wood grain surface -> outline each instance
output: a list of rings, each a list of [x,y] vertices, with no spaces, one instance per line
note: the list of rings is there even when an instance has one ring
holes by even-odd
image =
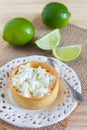
[[[2,35],[3,28],[6,22],[10,19],[16,17],[24,17],[31,20],[35,25],[37,29],[36,32],[37,33],[40,25],[37,23],[42,21],[38,21],[38,17],[40,17],[40,15],[44,6],[49,2],[54,1],[52,0],[31,0],[33,1],[25,0],[0,0],[0,58],[0,65],[3,65],[7,61],[13,58],[22,56],[23,55],[19,53],[17,52],[17,53],[15,57],[9,57],[10,54],[13,50],[13,48],[11,47],[3,40]],[[82,28],[87,29],[87,14],[86,16],[87,8],[87,0],[77,0],[79,1],[73,0],[61,0],[61,2],[67,5],[70,10],[72,15],[71,18],[70,23],[71,23],[77,26]],[[75,114],[72,114],[69,125],[67,126],[66,130],[87,130],[87,102],[86,102],[77,107],[79,108],[73,113]],[[0,130],[8,130],[8,124],[3,123],[3,121],[1,121],[1,124],[4,124],[4,126],[2,125],[0,126]],[[28,52],[28,50],[27,49],[26,54],[23,54],[25,56],[31,53],[32,54],[34,53],[32,52]],[[8,50],[8,54],[6,58],[6,56],[5,51]],[[15,47],[15,51],[18,51],[21,50],[16,48]],[[9,130],[15,130],[11,126]],[[22,53],[23,53],[25,49],[21,49]],[[85,96],[86,100],[87,100],[87,95]],[[50,55],[48,51],[47,55]],[[37,21],[35,24],[35,20],[37,20]],[[74,35],[73,31],[72,34],[73,35]],[[58,0],[57,0],[55,1],[60,1]],[[44,27],[44,25],[41,26]],[[85,34],[86,35],[87,31]],[[41,51],[40,53],[42,53]],[[57,130],[56,128],[55,130]]]

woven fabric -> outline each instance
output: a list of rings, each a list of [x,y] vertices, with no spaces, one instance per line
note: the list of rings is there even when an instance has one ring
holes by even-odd
[[[83,97],[87,96],[87,30],[82,29],[72,25],[68,25],[66,28],[62,29],[61,30],[61,39],[60,46],[73,45],[78,44],[82,44],[83,48],[83,50],[81,56],[77,59],[71,62],[67,62],[66,64],[67,64],[75,70],[81,82],[82,86],[82,94],[85,96]],[[0,66],[4,65],[7,62],[13,59],[13,58],[17,58],[19,57],[39,54],[40,55],[52,56],[52,53],[49,51],[43,51],[38,48],[33,44],[35,43],[30,43],[26,46],[21,48],[17,48],[7,45],[0,51]],[[34,129],[22,128],[20,128],[10,125],[7,123],[1,120],[0,123],[0,129],[7,130],[59,130],[64,130],[69,123],[70,117],[72,116],[69,116],[69,117],[62,121],[53,125],[46,127]],[[36,39],[39,38],[50,31],[52,30],[50,30],[43,25],[40,25],[37,21],[38,20],[34,21],[34,23],[37,28],[36,29]],[[78,110],[78,107],[77,108]]]

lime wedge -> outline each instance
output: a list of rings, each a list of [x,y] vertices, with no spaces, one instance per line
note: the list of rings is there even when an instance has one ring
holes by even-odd
[[[55,57],[62,61],[70,61],[75,59],[81,54],[82,50],[82,45],[74,45],[72,46],[60,47],[59,49],[59,47],[52,49],[52,52]]]
[[[55,29],[55,30],[49,33],[43,37],[36,41],[35,42],[38,47],[43,50],[50,50],[58,46],[60,41],[60,33],[58,29]]]

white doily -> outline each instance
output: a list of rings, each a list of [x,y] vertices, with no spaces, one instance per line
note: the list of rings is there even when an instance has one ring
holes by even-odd
[[[0,118],[5,121],[16,126],[28,128],[36,128],[51,125],[60,121],[67,117],[75,108],[77,105],[77,103],[72,97],[70,90],[67,88],[68,91],[64,93],[64,100],[53,109],[49,109],[51,108],[53,104],[52,104],[45,108],[40,110],[30,110],[22,108],[17,105],[12,97],[8,84],[8,75],[11,70],[19,64],[26,61],[38,61],[47,62],[47,57],[45,56],[34,55],[32,56],[27,57],[23,57],[16,59],[15,59],[6,64],[0,68]],[[56,68],[58,70],[60,70],[60,75],[66,79],[69,83],[73,85],[74,89],[81,93],[81,85],[79,80],[74,70],[67,66],[67,65],[56,59],[57,63]]]

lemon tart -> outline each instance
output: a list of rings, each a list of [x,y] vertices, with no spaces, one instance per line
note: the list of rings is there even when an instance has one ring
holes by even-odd
[[[50,104],[56,99],[59,89],[59,75],[57,71],[51,66],[45,63],[41,62],[32,61],[30,62],[25,62],[19,65],[12,70],[9,75],[9,84],[11,91],[13,97],[15,101],[19,106],[29,109],[40,109],[44,107],[45,107]]]

